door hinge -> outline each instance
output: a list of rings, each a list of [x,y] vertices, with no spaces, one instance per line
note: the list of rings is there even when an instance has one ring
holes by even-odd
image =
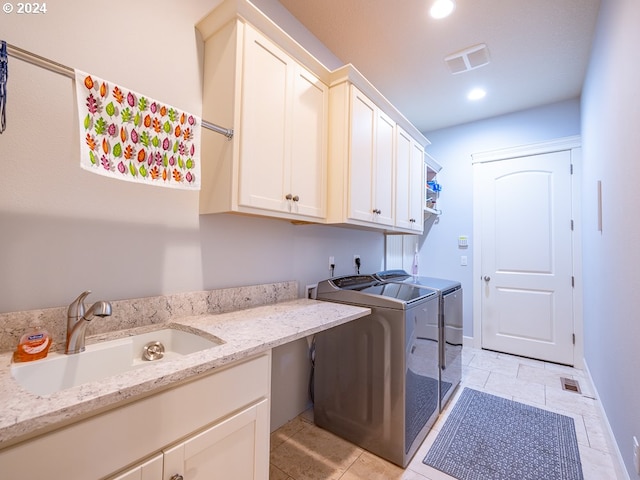
[[[574,229],[574,222],[575,221],[571,220],[570,227],[571,227],[571,231],[575,230]]]
[[[576,342],[576,340],[575,333],[573,334],[572,335],[572,342],[574,346]]]
[[[575,278],[573,275],[571,278],[571,286],[574,287],[575,287]]]
[[[570,174],[573,175],[574,171],[573,164],[570,164]]]

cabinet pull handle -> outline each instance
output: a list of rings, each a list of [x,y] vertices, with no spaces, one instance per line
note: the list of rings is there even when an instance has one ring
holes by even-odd
[[[299,197],[298,195],[294,195],[296,196],[292,196],[294,197],[292,198],[294,202],[298,202],[299,201]]]
[[[483,280],[486,282],[490,281],[491,277],[490,279],[490,276],[484,276]]]
[[[290,193],[286,195],[285,199],[288,200],[292,200],[293,198],[292,193],[291,195]]]
[[[183,476],[179,474],[175,474],[169,479],[172,480],[184,480]]]
[[[382,213],[381,210],[377,209],[373,209],[373,213],[376,214],[380,214]]]

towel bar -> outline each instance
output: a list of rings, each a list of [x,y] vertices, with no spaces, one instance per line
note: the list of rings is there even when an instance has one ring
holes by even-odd
[[[44,57],[7,43],[6,44],[8,55],[56,73],[75,79],[75,73],[74,69]],[[230,139],[233,137],[234,133],[233,129],[228,129],[209,122],[203,119],[201,122],[202,127],[223,135]]]

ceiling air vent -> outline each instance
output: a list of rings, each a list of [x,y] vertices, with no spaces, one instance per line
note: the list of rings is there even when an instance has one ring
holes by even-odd
[[[489,53],[485,44],[478,44],[447,56],[445,60],[452,74],[457,74],[475,69],[483,66],[489,64]]]

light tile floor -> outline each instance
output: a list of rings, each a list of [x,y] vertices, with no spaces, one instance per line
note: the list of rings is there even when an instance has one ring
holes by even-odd
[[[311,411],[305,412],[271,434],[271,453],[270,480],[449,480],[453,478],[421,463],[424,458],[462,390],[465,386],[556,412],[574,418],[582,465],[585,480],[616,480],[616,473],[597,405],[586,376],[583,371],[559,365],[466,347],[463,351],[463,376],[461,385],[406,469],[402,469],[314,425]],[[577,379],[583,394],[561,390],[560,377]]]

